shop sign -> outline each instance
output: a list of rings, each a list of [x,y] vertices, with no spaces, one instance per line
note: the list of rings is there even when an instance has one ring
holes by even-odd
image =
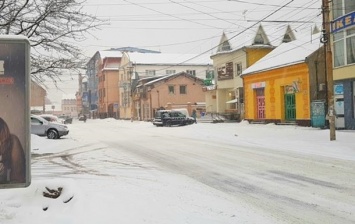
[[[343,84],[335,84],[334,87],[334,95],[343,95],[344,93],[344,91]]]
[[[355,12],[352,12],[348,14],[343,16],[336,19],[331,22],[331,32],[334,33],[342,30],[352,26],[355,25]]]
[[[266,82],[260,82],[256,83],[252,83],[251,85],[252,89],[263,88],[267,87],[266,86]]]

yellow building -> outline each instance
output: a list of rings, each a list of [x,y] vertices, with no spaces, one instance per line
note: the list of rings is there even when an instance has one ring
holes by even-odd
[[[321,102],[323,106],[326,98],[324,85],[325,81],[324,64],[324,58],[323,51],[319,50],[320,46],[319,38],[312,41],[310,37],[306,37],[291,42],[282,44],[242,73],[245,95],[245,119],[254,122],[268,122],[281,123],[290,122],[305,126],[311,126],[311,102]],[[324,112],[322,120],[324,127],[325,117]]]
[[[230,38],[229,40],[225,34],[222,35],[217,52],[210,57],[213,61],[214,72],[215,76],[210,85],[205,87],[206,93],[206,109],[207,113],[215,113],[224,115],[231,119],[243,118],[244,115],[243,110],[243,95],[244,91],[242,78],[240,76],[243,70],[254,64],[256,62],[274,49],[278,45],[283,42],[287,42],[295,39],[293,32],[289,26],[285,26],[285,29],[278,29],[284,31],[279,35],[273,35],[273,37],[278,36],[278,38],[271,39],[264,30],[261,24],[256,31],[251,31],[253,34],[241,37],[237,36],[235,42],[236,47],[233,49]]]

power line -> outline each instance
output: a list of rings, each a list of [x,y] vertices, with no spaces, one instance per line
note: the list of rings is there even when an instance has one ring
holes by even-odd
[[[259,3],[249,2],[251,1],[235,0],[229,0],[227,1],[242,3],[246,4],[255,5],[270,6],[278,7],[281,5],[273,4]],[[302,6],[287,6],[283,8],[298,9],[304,9],[304,7]],[[312,8],[315,9],[319,9],[317,8]]]
[[[272,12],[266,16],[262,19],[257,22],[246,28],[242,31],[238,33],[232,37],[228,39],[228,41],[235,38],[236,37],[250,29],[259,23],[273,15],[288,5],[295,0],[292,0],[282,6],[276,10]],[[212,48],[208,49],[208,50],[201,53],[196,56],[193,57],[182,62],[177,64],[178,65],[185,63],[191,60],[199,57],[211,51],[220,46],[220,44],[218,44],[218,45]],[[170,66],[166,68],[164,68],[164,70],[170,68],[174,66]],[[160,71],[159,69],[158,71]]]
[[[182,18],[169,14],[162,12],[159,11],[148,7],[146,7],[141,4],[133,3],[127,0],[122,0],[125,2],[132,3],[130,4],[135,5],[145,9],[159,13],[170,17],[177,18],[177,19],[186,21],[192,23],[198,24],[204,26],[215,28],[216,28],[218,27],[208,25],[206,24],[200,23],[192,20],[188,20],[184,18]]]

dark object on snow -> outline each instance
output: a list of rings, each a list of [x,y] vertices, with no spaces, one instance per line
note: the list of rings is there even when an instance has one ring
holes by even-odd
[[[44,197],[56,199],[57,198],[60,196],[63,189],[64,188],[60,187],[57,189],[49,189],[47,186],[46,189],[49,192],[43,192],[43,195]]]

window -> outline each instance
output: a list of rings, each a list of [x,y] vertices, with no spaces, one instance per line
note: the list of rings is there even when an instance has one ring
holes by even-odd
[[[353,116],[355,119],[355,80],[353,83],[353,89],[352,87],[353,93],[353,102],[352,100],[353,108]]]
[[[236,72],[235,76],[237,77],[238,76],[242,73],[242,63],[236,63]]]
[[[264,40],[262,36],[262,34],[257,34],[254,41],[254,44],[264,44]]]
[[[185,85],[180,85],[180,94],[187,94],[186,90],[187,88],[187,86]]]
[[[222,51],[227,51],[231,50],[231,47],[228,41],[224,41],[222,45]]]
[[[155,70],[146,70],[146,75],[149,76],[155,76]]]
[[[355,1],[351,0],[333,0],[332,3],[333,14],[333,18],[335,19],[342,16],[354,11],[355,11]]]
[[[349,29],[346,31],[347,39],[346,37],[346,42],[347,60],[347,64],[351,64],[355,63],[355,28],[351,28],[353,29]]]
[[[344,0],[334,0],[332,1],[333,5],[332,3],[333,17],[336,18],[337,18],[343,15],[343,9],[342,11],[343,5],[342,1]]]
[[[176,72],[176,70],[166,70],[166,74],[168,75],[171,74],[175,74]]]
[[[290,35],[289,34],[285,34],[283,40],[284,43],[287,43],[292,41],[292,39]]]
[[[347,14],[351,12],[355,11],[355,1],[353,0],[344,0],[345,4],[344,10],[345,10],[344,14]]]
[[[355,28],[352,28],[345,31],[340,31],[334,34],[334,67],[337,67],[350,64],[354,64],[355,62]]]
[[[196,70],[187,70],[186,72],[191,75],[194,76],[196,76]]]
[[[168,87],[168,93],[170,94],[174,94],[175,93],[174,88],[174,87],[175,86],[171,85],[169,86]]]

